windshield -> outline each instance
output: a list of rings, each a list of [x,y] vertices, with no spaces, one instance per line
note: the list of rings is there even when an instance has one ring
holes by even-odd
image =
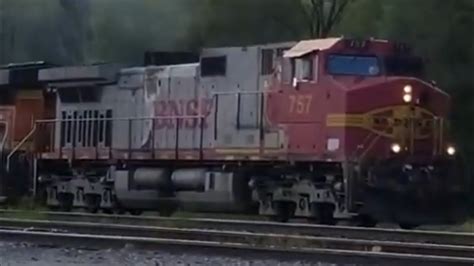
[[[380,74],[380,70],[378,58],[374,56],[363,56],[341,55],[329,55],[327,67],[328,67],[328,73],[334,75],[346,75],[369,76],[375,76]]]
[[[423,60],[418,57],[404,57],[394,56],[392,57],[386,57],[384,60],[384,65],[386,70],[386,74],[392,76],[403,76],[422,77],[424,72]]]

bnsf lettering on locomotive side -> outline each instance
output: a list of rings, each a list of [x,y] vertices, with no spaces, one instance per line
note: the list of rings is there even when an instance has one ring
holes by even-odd
[[[155,102],[155,116],[164,116],[162,117],[170,116],[174,117],[185,116],[196,116],[201,115],[204,117],[203,122],[203,127],[207,129],[208,125],[206,119],[211,114],[213,105],[212,99],[204,99],[200,100],[194,99],[185,100],[179,99],[181,100],[160,100]],[[176,128],[177,121],[179,128],[193,129],[200,127],[200,119],[196,117],[197,118],[188,118],[176,120],[176,118],[169,118],[157,119],[155,122],[155,130],[166,129]]]

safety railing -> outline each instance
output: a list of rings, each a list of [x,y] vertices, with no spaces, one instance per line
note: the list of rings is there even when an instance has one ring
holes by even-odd
[[[10,152],[7,157],[6,168],[9,169],[11,159],[29,140],[33,139],[36,152],[58,151],[60,158],[64,150],[71,150],[73,159],[76,151],[81,148],[95,148],[97,154],[99,149],[105,148],[111,151],[114,143],[115,133],[108,133],[112,136],[105,136],[106,140],[99,145],[97,141],[92,141],[92,143],[97,145],[85,146],[79,145],[86,139],[86,134],[97,134],[98,128],[92,129],[87,129],[89,133],[81,134],[77,131],[84,131],[85,126],[81,123],[87,123],[96,122],[104,128],[110,126],[102,123],[127,123],[127,126],[121,128],[127,131],[127,147],[128,159],[135,148],[133,146],[132,135],[134,128],[134,122],[139,121],[148,121],[151,123],[150,138],[151,147],[147,147],[152,153],[152,158],[156,157],[155,152],[161,149],[156,146],[156,133],[155,126],[158,121],[167,121],[174,120],[174,129],[175,141],[173,149],[175,158],[179,158],[180,146],[180,134],[182,129],[182,125],[188,120],[197,120],[199,125],[199,142],[198,147],[199,153],[199,157],[203,158],[205,122],[207,116],[199,114],[200,115],[166,116],[126,117],[117,118],[111,117],[86,117],[36,120],[31,130]],[[240,103],[242,95],[257,95],[259,99],[258,126],[261,143],[263,143],[264,135],[264,120],[263,115],[265,107],[265,95],[271,91],[234,91],[230,92],[212,92],[212,99],[214,103],[214,124],[213,129],[214,140],[217,139],[218,129],[219,101],[219,97],[225,95],[235,95],[237,100],[236,125],[239,126],[240,118],[239,120],[241,104]],[[73,133],[66,133],[67,129],[73,131]],[[44,137],[44,132],[48,133],[49,137]],[[141,147],[137,150],[145,150],[146,148]],[[67,138],[73,141],[64,141]],[[72,144],[66,147],[65,143]]]
[[[446,123],[445,123],[444,118],[438,117],[427,119],[419,119],[415,117],[408,117],[399,120],[398,124],[401,128],[392,141],[407,149],[403,151],[413,155],[417,152],[416,141],[425,138],[432,140],[432,155],[436,156],[444,153]],[[372,131],[367,133],[362,141],[350,156],[351,161],[362,162],[366,156],[369,152],[377,143],[381,139],[381,135]],[[430,152],[425,150],[422,152]],[[432,126],[427,126],[428,124]]]
[[[443,153],[444,149],[444,145],[445,139],[444,141],[445,135],[444,137],[445,125],[446,127],[445,122],[443,118],[439,117],[435,117],[433,120],[433,155],[439,155]]]
[[[406,131],[403,135],[404,139],[403,139],[402,143],[408,147],[408,152],[412,155],[416,153],[416,140],[424,138],[431,138],[432,142],[432,155],[436,156],[440,155],[444,153],[445,138],[445,134],[446,126],[444,118],[435,116],[435,117],[427,119],[419,119],[414,117],[410,117],[405,119],[407,127]],[[424,134],[418,131],[423,129],[432,131],[427,133]],[[425,126],[427,122],[432,126]]]
[[[264,137],[264,133],[265,125],[264,121],[265,103],[266,105],[265,98],[266,95],[272,93],[272,91],[263,90],[261,91],[251,91],[239,90],[241,91],[217,92],[213,92],[212,95],[215,102],[214,123],[214,139],[217,139],[218,131],[219,100],[221,96],[236,96],[236,108],[235,117],[236,121],[235,123],[237,129],[241,129],[241,106],[242,96],[247,95],[256,95],[258,98],[258,105],[256,105],[256,110],[258,113],[258,117],[256,122],[256,127],[259,131],[260,141],[262,144]]]
[[[364,138],[361,144],[358,145],[349,158],[351,161],[359,163],[363,162],[363,161],[368,153],[377,142],[380,138],[380,135],[377,134],[371,131],[369,131],[367,135]]]
[[[30,132],[13,148],[7,156],[6,163],[6,168],[7,172],[10,172],[10,165],[11,159],[16,152],[33,136],[36,130],[36,124],[34,124]]]
[[[0,132],[2,136],[0,140],[0,155],[3,154],[4,149],[6,144],[7,138],[8,140],[9,127],[9,123],[4,121],[0,121]]]
[[[112,130],[106,145],[99,147],[99,145],[79,145],[80,135],[85,138],[85,134],[96,134],[97,128],[91,128],[86,131],[80,125],[80,123],[87,122],[97,122],[96,125],[100,125],[100,122],[110,122],[109,127],[117,126],[117,123],[122,123],[122,127],[114,128],[123,135],[123,130],[127,131],[126,137],[127,145],[124,147],[117,147],[115,148],[125,149],[130,159],[133,150],[149,150],[152,154],[152,158],[156,158],[156,152],[161,149],[157,145],[155,124],[159,121],[174,121],[174,131],[175,141],[173,147],[175,158],[179,158],[180,142],[180,134],[184,123],[191,120],[195,121],[199,121],[199,128],[194,128],[199,131],[199,141],[197,149],[199,150],[199,158],[203,159],[204,139],[204,126],[206,117],[201,115],[194,115],[190,116],[152,116],[148,117],[96,118],[54,119],[36,120],[31,130],[10,152],[7,157],[6,166],[7,172],[10,168],[11,158],[24,146],[27,141],[33,139],[36,153],[59,151],[59,159],[65,149],[72,151],[72,159],[78,149],[85,148],[94,148],[97,155],[100,148],[106,148],[111,152],[114,148],[114,138]],[[138,132],[143,131],[143,125],[136,127],[134,132],[134,121],[150,122],[149,148],[144,145],[138,145],[141,141],[136,142],[134,147],[133,138]],[[66,137],[65,128],[67,124],[72,125],[72,145],[66,147],[62,139]],[[44,135],[44,131],[49,135],[47,142]],[[96,144],[96,142],[91,143]]]

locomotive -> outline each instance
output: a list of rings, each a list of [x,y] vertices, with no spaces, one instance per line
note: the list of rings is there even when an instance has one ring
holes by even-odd
[[[423,80],[423,61],[404,44],[377,39],[355,40],[341,37],[240,47],[206,48],[197,56],[162,57],[174,60],[154,60],[152,65],[133,67],[114,64],[71,66],[34,65],[38,109],[21,110],[16,104],[16,113],[32,120],[20,133],[3,129],[2,151],[4,164],[2,183],[5,194],[15,169],[23,170],[24,183],[35,196],[50,207],[65,210],[84,208],[92,212],[100,211],[137,214],[145,210],[156,210],[164,216],[178,209],[215,212],[259,213],[281,222],[299,216],[325,224],[333,224],[340,220],[349,220],[371,226],[383,221],[395,222],[406,228],[422,224],[456,222],[463,217],[462,203],[466,200],[466,181],[456,148],[447,131],[450,97],[433,83]],[[11,116],[2,111],[0,121],[5,125],[12,125]],[[17,93],[26,89],[17,87]]]

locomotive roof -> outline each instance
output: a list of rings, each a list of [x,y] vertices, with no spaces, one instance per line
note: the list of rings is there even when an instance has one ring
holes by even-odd
[[[18,69],[37,68],[41,68],[54,67],[58,65],[49,62],[41,61],[33,61],[31,62],[13,63],[5,64],[7,65],[2,65],[1,64],[0,69]]]
[[[42,61],[37,62],[11,63],[7,65],[0,66],[0,86],[10,86],[14,87],[23,86],[35,86],[39,84],[38,76],[38,72],[43,69],[48,69],[57,65]]]
[[[292,58],[293,57],[300,57],[314,51],[331,49],[330,48],[332,47],[337,43],[343,39],[340,37],[336,38],[330,38],[320,39],[306,40],[298,42],[298,43],[289,50],[284,53],[284,57]]]
[[[40,70],[38,76],[40,81],[44,82],[53,83],[87,82],[93,84],[98,83],[102,83],[115,82],[118,71],[124,65],[118,64],[95,64],[91,65],[81,65],[58,67],[51,68],[45,69]]]
[[[199,63],[193,63],[189,64],[182,64],[162,66],[157,66],[135,67],[123,69],[119,72],[123,75],[144,74],[149,74],[156,75],[159,77],[170,77],[171,75],[174,77],[188,77],[195,76],[198,66],[199,68]]]
[[[347,40],[352,40],[342,37],[338,37],[334,38],[328,38],[320,39],[304,40],[299,42],[289,50],[284,53],[284,57],[291,58],[296,57],[300,57],[312,52],[317,51],[327,50],[333,48],[337,44],[342,41]],[[382,42],[386,43],[386,40],[375,39],[371,38],[369,42],[378,42],[378,43]]]
[[[239,46],[231,46],[211,47],[207,47],[203,48],[201,52],[201,56],[207,53],[207,52],[218,51],[226,51],[236,49],[263,49],[267,48],[272,49],[284,47],[290,47],[294,46],[297,42],[277,42],[273,43],[267,43],[251,45]]]

